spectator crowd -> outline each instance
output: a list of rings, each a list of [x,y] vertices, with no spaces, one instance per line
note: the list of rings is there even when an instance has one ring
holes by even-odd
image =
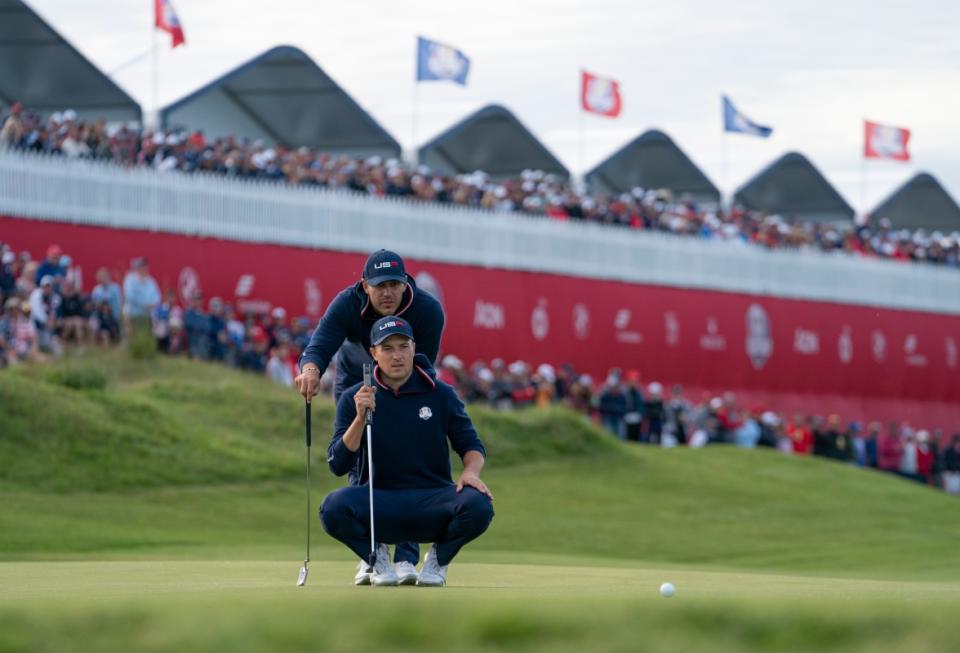
[[[109,161],[126,166],[150,167],[160,171],[214,174],[238,178],[280,181],[297,186],[311,186],[378,196],[465,206],[499,212],[517,212],[562,221],[580,221],[752,245],[768,248],[796,248],[844,252],[852,255],[960,266],[960,233],[895,230],[886,219],[844,230],[832,225],[796,220],[735,207],[728,211],[700,209],[691,199],[675,196],[670,190],[635,188],[623,194],[592,194],[574,188],[562,178],[536,170],[525,170],[517,179],[495,180],[482,171],[459,175],[442,175],[423,165],[412,167],[398,160],[375,156],[364,159],[325,153],[306,147],[271,146],[234,137],[208,138],[201,132],[180,129],[140,130],[127,126],[79,120],[73,109],[52,114],[47,120],[15,103],[6,116],[0,112],[0,146],[32,152]]]
[[[891,473],[960,495],[960,432],[949,435],[938,429],[932,432],[895,421],[843,424],[839,415],[786,415],[758,407],[745,408],[739,405],[733,392],[720,396],[702,395],[698,402],[687,398],[681,385],[674,385],[667,391],[658,381],[642,384],[639,371],[612,369],[599,384],[589,374],[578,374],[572,366],[543,364],[535,367],[521,360],[508,364],[500,359],[466,366],[456,356],[446,355],[438,366],[440,378],[453,385],[466,401],[486,403],[499,409],[560,403],[589,416],[619,439],[668,447],[684,446],[695,447],[724,444],[746,448],[767,447],[792,455],[815,456]]]
[[[438,376],[457,389],[466,402],[484,403],[501,410],[562,404],[591,418],[622,440],[668,447],[725,444],[749,448],[770,447],[792,455],[813,455],[896,474],[960,494],[960,433],[931,432],[902,423],[843,424],[838,415],[783,415],[767,409],[740,407],[733,393],[691,401],[679,384],[667,390],[658,382],[643,383],[639,371],[612,369],[600,383],[568,364],[557,367],[549,364],[532,365],[523,361],[478,361],[469,366],[450,353],[439,360]],[[159,353],[221,363],[266,376],[275,382],[292,388],[299,357],[312,335],[313,323],[307,316],[290,318],[281,306],[265,312],[243,311],[218,297],[193,296],[182,306],[173,290],[162,293],[144,257],[134,259],[119,285],[105,267],[98,270],[91,292],[84,292],[81,272],[58,244],[49,245],[42,260],[34,261],[28,251],[17,252],[0,241],[0,367],[43,361],[62,356],[65,346],[107,346],[121,342],[133,328],[147,328]],[[332,394],[334,369],[323,374],[321,392]]]

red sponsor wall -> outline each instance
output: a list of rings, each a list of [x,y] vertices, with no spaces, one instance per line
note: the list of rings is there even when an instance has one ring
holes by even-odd
[[[960,316],[793,300],[734,293],[684,289],[409,260],[406,264],[419,283],[441,297],[448,318],[442,349],[469,362],[497,357],[539,364],[569,362],[601,379],[610,367],[638,368],[645,382],[683,383],[694,400],[703,392],[737,391],[741,402],[789,412],[840,413],[844,419],[905,419],[917,426],[960,430]],[[108,266],[119,280],[133,256],[147,255],[158,283],[183,295],[195,289],[253,309],[283,305],[291,315],[319,316],[336,293],[358,280],[365,255],[0,217],[0,239],[40,257],[48,244],[58,242],[82,269],[88,290],[98,266]]]

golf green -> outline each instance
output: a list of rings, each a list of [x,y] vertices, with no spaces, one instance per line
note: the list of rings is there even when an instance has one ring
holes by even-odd
[[[307,587],[294,587],[305,546],[302,404],[292,392],[218,366],[162,359],[143,362],[112,354],[73,358],[55,367],[0,372],[0,651],[357,651],[361,650],[528,651],[944,651],[960,649],[960,503],[941,493],[889,476],[825,461],[719,447],[693,451],[635,447],[615,442],[579,416],[562,409],[505,414],[477,408],[473,412],[490,454],[484,476],[497,496],[491,529],[453,562],[446,589],[353,587],[354,558],[312,521],[312,560]],[[342,483],[322,465],[331,406],[317,402],[312,502]],[[676,584],[677,596],[665,600],[657,591],[664,580]]]

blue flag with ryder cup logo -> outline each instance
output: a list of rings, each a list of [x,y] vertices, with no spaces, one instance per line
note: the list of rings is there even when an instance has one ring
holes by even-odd
[[[471,61],[459,50],[447,45],[429,40],[418,36],[417,59],[417,81],[450,81],[466,86]]]

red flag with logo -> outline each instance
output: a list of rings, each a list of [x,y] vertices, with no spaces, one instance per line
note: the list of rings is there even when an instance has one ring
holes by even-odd
[[[908,149],[908,143],[910,136],[910,131],[905,128],[896,127],[865,121],[864,157],[886,159],[906,162],[910,160],[910,155]]]
[[[178,17],[170,1],[171,0],[155,0],[155,27],[170,34],[172,39],[172,49],[185,43],[185,38],[183,30]]]
[[[622,107],[622,101],[619,84],[616,80],[600,77],[582,70],[581,91],[581,104],[583,110],[589,112],[608,117],[614,118],[620,115]]]

